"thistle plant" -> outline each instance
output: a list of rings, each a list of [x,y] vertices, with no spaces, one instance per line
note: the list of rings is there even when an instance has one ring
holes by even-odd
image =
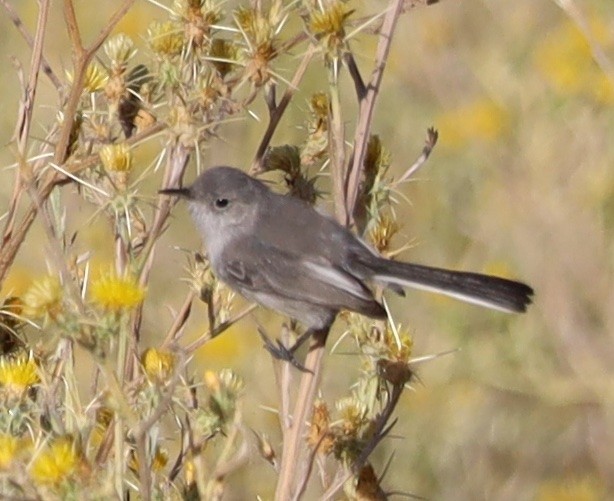
[[[309,490],[329,499],[343,492],[352,499],[379,499],[386,494],[369,455],[392,430],[394,411],[404,389],[413,382],[412,337],[391,319],[382,323],[343,313],[344,343],[352,343],[358,354],[351,362],[363,368],[353,387],[334,401],[317,398],[325,347],[313,345],[305,360],[306,372],[299,374],[286,362],[272,361],[279,375],[275,381],[246,381],[232,368],[205,371],[193,362],[197,349],[229,329],[255,308],[244,304],[213,275],[204,255],[190,254],[182,285],[185,296],[181,307],[171,312],[172,325],[157,345],[144,335],[151,327],[151,282],[161,265],[155,260],[162,236],[169,226],[174,201],[156,194],[156,188],[176,188],[206,166],[212,138],[223,136],[228,125],[264,110],[268,116],[250,166],[251,174],[278,176],[280,189],[314,204],[327,195],[326,177],[330,176],[335,213],[339,221],[368,238],[379,252],[394,255],[394,238],[402,224],[394,216],[395,181],[388,169],[393,161],[381,139],[371,132],[372,117],[395,28],[405,2],[393,0],[379,12],[362,12],[364,6],[350,2],[255,2],[234,6],[214,0],[176,0],[170,5],[152,1],[159,15],[138,38],[117,32],[116,26],[135,2],[124,0],[89,46],[84,43],[72,0],[59,7],[42,0],[32,47],[33,62],[14,141],[16,160],[13,195],[6,210],[0,259],[0,280],[6,279],[36,219],[44,229],[49,271],[19,297],[3,297],[2,321],[7,340],[0,356],[0,391],[6,411],[0,413],[0,489],[3,496],[22,498],[124,497],[184,499],[219,499],[232,485],[235,471],[248,467],[256,454],[274,468],[276,499],[297,499]],[[257,384],[278,390],[279,441],[262,430],[247,431],[243,398]],[[78,215],[71,212],[69,199],[86,205],[92,213],[87,225],[103,225],[110,234],[108,263],[95,263],[90,252],[82,252],[81,234],[71,230]],[[43,49],[52,7],[63,11],[73,65],[63,76],[43,58]],[[58,119],[45,128],[45,141],[36,141],[32,116],[40,79],[48,77],[59,93]],[[306,109],[295,143],[275,144],[275,132],[290,105]],[[365,83],[354,59],[353,42],[361,36],[377,41],[371,80]],[[319,73],[319,89],[301,102],[297,97],[308,70]],[[352,107],[341,104],[340,74],[349,74],[357,100]],[[195,340],[187,340],[186,331],[197,324],[202,334]],[[432,132],[420,163],[425,161],[437,138]],[[300,378],[295,401],[288,395],[296,377]],[[287,320],[281,334],[286,337],[297,327]],[[201,302],[208,313],[204,316],[193,313]],[[345,124],[356,123],[353,142]],[[146,161],[144,150],[156,152]]]

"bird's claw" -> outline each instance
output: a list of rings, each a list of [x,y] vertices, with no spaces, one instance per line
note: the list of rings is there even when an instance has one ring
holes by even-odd
[[[257,330],[263,340],[265,349],[275,358],[289,363],[300,371],[305,372],[314,373],[310,369],[306,368],[302,363],[297,360],[294,354],[299,347],[303,344],[304,340],[303,336],[299,337],[297,341],[290,347],[286,347],[281,341],[277,340],[274,342],[260,329]]]

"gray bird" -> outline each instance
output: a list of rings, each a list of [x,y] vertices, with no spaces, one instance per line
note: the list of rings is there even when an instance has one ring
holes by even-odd
[[[398,290],[404,286],[444,294],[471,303],[507,312],[525,312],[532,299],[533,289],[524,283],[488,275],[450,270],[390,260],[382,257],[347,229],[298,198],[273,193],[265,184],[235,168],[222,166],[211,168],[200,175],[189,188],[160,190],[162,194],[181,196],[188,200],[192,217],[203,238],[212,267],[218,278],[247,298],[299,321],[312,332],[328,329],[340,310],[349,310],[375,318],[385,318],[386,312],[374,296],[368,284],[378,284]]]

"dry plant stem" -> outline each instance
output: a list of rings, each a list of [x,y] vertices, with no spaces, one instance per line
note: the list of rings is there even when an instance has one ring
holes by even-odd
[[[369,456],[384,437],[385,438],[396,422],[396,420],[391,424],[387,424],[397,405],[404,388],[403,384],[393,385],[391,395],[385,407],[375,420],[375,428],[372,437],[362,450],[360,455],[350,466],[349,472],[340,470],[326,492],[321,497],[322,501],[334,498],[340,489],[350,477],[358,475],[363,467],[366,463]]]
[[[366,88],[364,82],[360,73],[353,54],[351,52],[347,52],[344,56],[344,61],[346,65],[354,83],[358,101],[361,102],[365,96],[366,92]]]
[[[253,311],[257,306],[256,304],[252,304],[246,308],[229,320],[218,325],[211,331],[189,344],[185,349],[186,353],[190,354],[205,344],[212,339],[216,337]]]
[[[282,456],[275,498],[278,501],[287,501],[293,499],[298,499],[300,495],[299,488],[307,482],[304,476],[308,473],[305,462],[301,460],[301,456],[305,455],[304,437],[307,415],[311,411],[322,369],[322,361],[325,350],[325,341],[328,334],[328,330],[314,333],[311,340],[309,350],[305,360],[304,365],[308,372],[303,372],[301,378],[293,414],[291,427],[284,436]],[[299,467],[303,470],[299,472]]]
[[[348,170],[345,193],[345,210],[348,218],[342,222],[348,226],[353,226],[353,213],[358,194],[361,173],[368,144],[368,140],[377,96],[379,91],[391,44],[394,31],[403,6],[403,0],[391,0],[381,29],[379,42],[377,48],[375,66],[364,97],[360,102],[360,108],[359,117],[354,139],[354,150]]]
[[[0,284],[4,281],[7,273],[37,214],[38,209],[36,203],[32,202],[23,215],[19,225],[15,229],[13,224],[7,223],[4,230],[2,244],[0,248]],[[45,201],[56,186],[69,182],[69,179],[64,175],[54,170],[45,175],[44,179],[40,182],[38,190],[41,201]],[[153,136],[166,128],[165,124],[160,122],[125,141],[129,145],[134,145]],[[73,175],[99,162],[99,156],[95,154],[79,160],[67,166],[66,171]],[[10,223],[14,218],[18,205],[11,203],[11,208],[7,219]],[[40,160],[32,170],[37,173],[40,166],[45,163]]]
[[[275,131],[287,107],[298,88],[301,81],[316,50],[315,44],[310,44],[301,62],[294,75],[290,86],[287,87],[279,103],[274,109],[270,110],[269,124],[259,145],[254,159],[250,168],[250,172],[254,174],[261,172],[263,168],[262,161],[268,147]]]
[[[186,323],[190,315],[191,311],[192,303],[196,295],[195,291],[193,289],[189,289],[183,304],[177,315],[162,344],[162,348],[165,348],[176,342],[180,331]]]
[[[158,239],[163,232],[170,213],[173,202],[169,196],[163,196],[156,207],[154,218],[151,228],[146,236],[146,241],[140,257],[142,265],[140,270],[139,283],[141,287],[145,287],[148,283],[153,264],[155,252],[155,245]],[[182,179],[190,157],[191,148],[180,143],[171,146],[164,175],[163,187],[178,186]],[[134,355],[127,357],[124,367],[125,377],[129,380],[136,376],[135,360],[138,355],[139,336],[142,320],[142,313],[143,303],[135,309],[132,317],[131,340],[127,355]]]
[[[242,415],[241,410],[237,409],[234,416],[230,433],[226,437],[224,447],[217,457],[215,466],[212,477],[215,480],[226,477],[229,474],[234,471],[249,458],[249,448],[246,440],[242,440],[240,447],[233,455],[233,451],[238,438],[244,434],[244,429],[242,425]],[[208,496],[206,499],[210,499]]]
[[[40,7],[35,36],[33,45],[29,78],[25,90],[23,100],[20,104],[20,111],[15,133],[15,137],[17,141],[17,147],[21,158],[25,160],[25,156],[27,142],[30,131],[31,121],[38,82],[38,78],[42,61],[42,54],[50,6],[50,0],[44,0],[40,3]]]
[[[405,172],[394,184],[397,185],[406,181],[418,171],[427,161],[438,139],[438,132],[432,127],[427,130],[427,137],[421,155]]]
[[[136,448],[139,465],[140,494],[142,499],[147,501],[151,499],[151,472],[150,459],[147,453],[147,436],[152,427],[157,423],[170,406],[174,396],[174,392],[181,378],[181,375],[187,363],[187,358],[181,353],[181,357],[171,379],[164,389],[164,393],[161,400],[153,411],[145,420],[140,422],[134,433],[136,444]]]
[[[75,116],[83,90],[83,84],[87,68],[95,54],[117,24],[136,0],[125,0],[123,4],[113,15],[90,46],[85,48],[82,41],[72,0],[64,0],[64,15],[67,28],[72,47],[74,72],[73,81],[64,111],[64,119],[55,150],[54,161],[57,165],[62,165],[66,161],[70,136]]]
[[[283,363],[279,364],[273,364],[280,369],[276,373],[277,378],[278,376],[280,395],[280,421],[282,432],[283,440],[285,440],[291,427],[292,421],[290,413],[290,396],[291,378],[293,369],[290,363]],[[290,329],[284,324],[281,335],[282,344],[283,343],[288,346],[290,334],[289,333]]]
[[[328,68],[330,95],[330,100],[329,121],[330,125],[329,132],[330,153],[333,188],[333,195],[336,202],[342,201],[334,204],[336,219],[344,224],[348,219],[347,209],[344,200],[344,188],[346,180],[345,157],[345,133],[342,116],[338,82],[340,60],[335,59]]]
[[[19,16],[12,6],[7,0],[0,0],[0,4],[6,9],[9,17],[28,45],[34,51],[35,41],[34,39],[27,30]],[[42,64],[41,65],[43,71],[48,77],[56,89],[59,90],[62,84],[46,59],[42,55],[41,57]]]

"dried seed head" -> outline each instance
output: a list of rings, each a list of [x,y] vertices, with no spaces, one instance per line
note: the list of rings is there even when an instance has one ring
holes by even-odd
[[[24,305],[23,314],[27,317],[34,318],[49,317],[54,318],[60,310],[63,293],[63,289],[58,278],[54,276],[47,276],[33,283],[22,297]]]
[[[104,45],[104,50],[111,63],[111,70],[112,74],[120,74],[124,72],[127,64],[131,58],[135,55],[137,51],[131,38],[123,33],[118,34],[109,38]]]

